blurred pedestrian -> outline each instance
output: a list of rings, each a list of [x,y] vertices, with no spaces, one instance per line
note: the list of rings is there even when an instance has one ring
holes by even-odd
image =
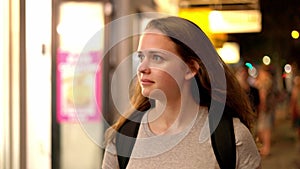
[[[260,154],[264,157],[268,156],[270,154],[271,146],[271,136],[273,124],[273,117],[275,113],[276,104],[276,100],[272,75],[268,67],[264,66],[262,66],[259,70],[258,76],[257,79],[257,84],[256,84],[259,90],[260,100],[259,108],[258,113],[257,127],[258,137],[261,143],[262,143],[262,147],[260,149]]]
[[[299,74],[295,76],[293,82],[293,87],[291,92],[290,105],[290,110],[292,117],[293,126],[296,130],[296,144],[298,149],[300,150],[300,76]]]
[[[250,68],[245,65],[245,63],[240,64],[235,70],[235,75],[243,90],[245,91],[249,98],[253,111],[254,112],[256,116],[256,120],[254,121],[253,134],[257,142],[258,135],[257,132],[257,121],[260,101],[260,97],[258,88],[256,87],[254,82],[255,82],[254,78],[251,78],[250,74],[249,76],[249,70],[253,69],[253,67],[250,67]]]
[[[244,64],[243,64],[239,66],[238,67],[235,73],[237,79],[241,86],[247,94],[249,98],[250,102],[254,112],[258,117],[258,112],[260,101],[259,91],[257,87],[252,83],[250,81],[249,71],[247,70],[252,69],[254,68],[249,68]]]

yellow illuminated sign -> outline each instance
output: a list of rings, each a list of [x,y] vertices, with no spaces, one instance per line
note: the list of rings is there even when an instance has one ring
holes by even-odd
[[[209,16],[212,10],[209,8],[183,8],[179,9],[179,16],[183,18],[187,19],[193,22],[201,28],[206,34],[212,42],[215,47],[217,48],[222,47],[223,43],[227,40],[227,35],[222,33],[214,34],[212,33],[210,29]]]

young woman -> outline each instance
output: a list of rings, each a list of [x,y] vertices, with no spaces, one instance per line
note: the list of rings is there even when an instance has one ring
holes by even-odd
[[[234,162],[234,168],[260,168],[261,159],[250,131],[254,115],[247,96],[227,66],[219,57],[210,41],[198,26],[188,20],[178,17],[168,17],[151,20],[148,24],[140,39],[137,51],[137,56],[140,60],[137,72],[136,84],[133,88],[132,101],[132,109],[128,111],[126,115],[121,117],[107,132],[107,144],[104,156],[102,168],[107,169],[112,168],[116,169],[121,167],[129,169],[152,168],[159,168],[163,169],[172,168],[190,169],[195,168],[200,169],[220,168],[219,158],[214,149],[211,135],[217,129],[221,135],[217,141],[221,144],[230,133],[230,129],[222,131],[222,125],[217,125],[225,117],[229,117],[233,125],[234,134],[234,154],[236,158]],[[133,122],[135,114],[143,114],[141,124],[138,128],[136,139],[134,143],[129,145],[132,149],[132,153],[124,154],[118,148],[118,138],[120,129],[127,131],[136,129],[126,125],[129,117]],[[120,156],[130,156],[124,164],[120,164]],[[131,137],[121,137],[120,143],[126,142]],[[123,145],[120,149],[128,147]]]

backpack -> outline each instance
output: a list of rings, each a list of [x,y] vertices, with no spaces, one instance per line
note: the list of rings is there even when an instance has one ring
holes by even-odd
[[[211,135],[211,141],[215,156],[221,169],[235,169],[236,161],[236,150],[234,130],[232,117],[223,113],[220,122],[216,125],[218,125],[214,131]],[[141,120],[145,112],[134,112],[125,122],[120,128],[118,133],[116,136],[116,147],[118,156],[117,156],[120,169],[125,169],[129,161],[136,139],[132,139],[137,137],[138,132]],[[213,120],[209,120],[210,127],[213,126]],[[208,119],[213,119],[212,117]]]

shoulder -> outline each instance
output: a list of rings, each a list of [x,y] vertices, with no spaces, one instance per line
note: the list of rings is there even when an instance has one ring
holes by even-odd
[[[234,118],[233,120],[235,136],[236,141],[237,153],[237,162],[238,168],[259,168],[261,164],[261,158],[256,144],[254,140],[253,136],[250,131],[238,118]]]
[[[237,118],[234,118],[233,121],[235,137],[237,146],[242,145],[240,144],[251,145],[256,145],[254,141],[254,138],[252,134],[248,128]]]
[[[249,129],[237,118],[234,118],[233,121],[234,128],[236,139],[242,139],[246,137],[247,138],[251,137],[252,138],[253,138],[251,133]]]
[[[111,142],[108,143],[105,149],[102,162],[102,169],[108,169],[119,168],[118,160],[117,158],[117,154],[116,150],[115,143],[111,141]]]

